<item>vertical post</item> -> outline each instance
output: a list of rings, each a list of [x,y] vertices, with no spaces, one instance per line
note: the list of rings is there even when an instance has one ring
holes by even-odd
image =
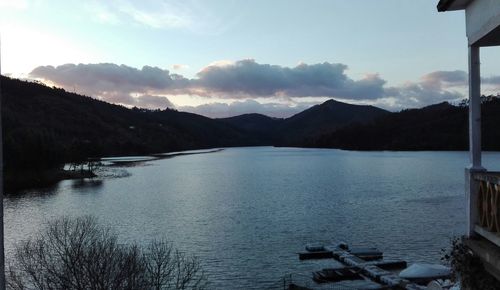
[[[4,242],[4,220],[3,199],[3,142],[2,138],[3,134],[1,106],[2,101],[1,92],[1,38],[0,41],[0,290],[6,290],[5,273],[5,265]]]
[[[481,165],[481,103],[480,96],[481,98],[480,60],[480,47],[471,45],[469,48],[469,133],[470,155],[471,169],[480,169],[484,170]]]
[[[474,236],[474,228],[477,223],[478,217],[478,197],[479,185],[478,181],[474,179],[474,173],[477,172],[485,171],[481,163],[481,116],[480,65],[480,46],[470,45],[469,48],[469,139],[470,161],[470,166],[465,170],[466,196],[467,205],[466,209],[467,215],[467,236]]]

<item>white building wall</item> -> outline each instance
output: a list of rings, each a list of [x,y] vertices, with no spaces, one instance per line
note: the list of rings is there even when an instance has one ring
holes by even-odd
[[[469,44],[472,44],[500,25],[500,0],[475,0],[467,6],[466,11],[466,33],[469,40]]]

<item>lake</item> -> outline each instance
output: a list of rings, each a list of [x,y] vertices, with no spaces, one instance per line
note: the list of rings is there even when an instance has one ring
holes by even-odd
[[[384,251],[385,257],[439,263],[441,248],[448,246],[452,237],[465,232],[464,169],[468,162],[467,152],[361,152],[321,149],[253,147],[248,148],[228,148],[220,152],[178,156],[173,158],[149,161],[137,166],[110,167],[104,170],[104,177],[86,182],[67,180],[50,189],[31,191],[22,196],[5,198],[5,223],[6,255],[10,257],[15,243],[30,236],[49,221],[61,216],[96,215],[102,223],[113,227],[124,241],[147,242],[154,238],[165,237],[182,250],[199,257],[215,289],[280,289],[283,275],[290,273],[305,273],[323,268],[330,261],[316,262],[300,262],[296,254],[306,243],[344,241],[352,245],[375,246]],[[487,169],[500,169],[500,153],[485,153],[484,158]]]

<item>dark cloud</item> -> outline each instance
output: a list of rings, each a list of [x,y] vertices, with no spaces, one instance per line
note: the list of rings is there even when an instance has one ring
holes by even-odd
[[[212,103],[200,105],[195,107],[189,106],[178,107],[179,110],[191,112],[209,117],[216,118],[230,117],[240,115],[242,114],[255,113],[263,114],[268,116],[282,118],[288,117],[300,112],[317,103],[279,104],[281,103],[260,103],[254,100],[237,101],[229,104],[225,103]]]
[[[310,96],[333,97],[349,99],[375,99],[383,96],[383,87],[386,82],[377,75],[370,75],[360,80],[352,80],[345,73],[347,66],[343,64],[322,63],[313,65],[301,64],[292,68],[267,64],[260,64],[250,59],[222,65],[211,65],[206,67],[197,74],[198,79],[192,81],[192,85],[205,95],[217,95],[223,97],[247,97],[251,96],[270,97],[276,96],[299,97]]]

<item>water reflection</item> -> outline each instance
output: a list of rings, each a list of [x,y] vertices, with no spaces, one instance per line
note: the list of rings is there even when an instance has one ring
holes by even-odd
[[[95,189],[103,186],[103,180],[95,178],[93,179],[78,179],[72,180],[72,185],[71,183],[72,188],[77,189]]]
[[[61,182],[40,188],[33,188],[10,192],[5,192],[5,196],[4,198],[8,200],[25,199],[42,196],[48,196],[56,194],[60,189],[61,183]]]

